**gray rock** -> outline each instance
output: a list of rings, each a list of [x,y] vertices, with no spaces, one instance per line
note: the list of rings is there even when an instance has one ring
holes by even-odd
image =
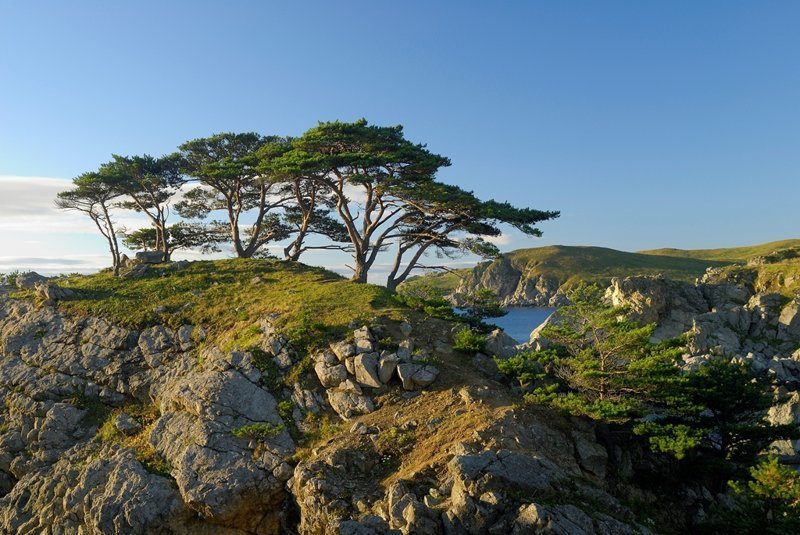
[[[344,341],[340,341],[329,344],[331,349],[341,362],[347,358],[356,354],[356,350],[355,346]]]
[[[573,430],[572,435],[575,441],[576,456],[579,463],[582,468],[602,480],[605,478],[607,472],[608,454],[605,448],[596,442],[593,432],[587,430],[582,432],[577,430]]]
[[[114,425],[115,429],[124,435],[129,436],[137,434],[142,430],[142,425],[127,414],[123,412],[117,415],[114,420]]]
[[[328,402],[335,412],[345,420],[374,411],[374,405],[372,401],[369,397],[336,389],[332,389],[327,391]]]
[[[782,339],[792,341],[796,341],[800,344],[800,299],[795,299],[783,308],[778,319],[779,323],[779,333]]]
[[[315,363],[314,369],[322,385],[327,388],[335,387],[347,379],[348,375],[347,371],[344,365],[338,364],[331,366],[322,361]]]
[[[138,263],[143,264],[156,264],[163,263],[164,261],[163,253],[159,251],[140,251],[135,254],[135,259]]]
[[[25,273],[21,273],[16,276],[16,284],[17,288],[22,289],[33,289],[37,283],[44,283],[49,279],[35,272],[27,272]]]
[[[164,358],[175,346],[175,336],[173,332],[166,327],[159,325],[144,330],[140,335],[138,341],[138,345],[146,361],[150,367],[155,368],[161,365]]]
[[[399,377],[402,382],[403,388],[408,391],[413,390],[415,385],[412,377],[423,367],[419,365],[411,363],[400,363],[397,367],[397,372]]]
[[[378,376],[377,363],[377,353],[363,353],[358,355],[354,359],[354,374],[358,383],[364,386],[376,388],[380,388],[382,384]]]
[[[370,353],[374,351],[374,343],[367,339],[357,339],[355,346],[357,353]]]
[[[361,340],[374,341],[374,337],[370,330],[367,326],[362,326],[361,328],[357,329],[353,332],[355,341]]]
[[[391,355],[382,356],[379,361],[378,366],[378,376],[380,381],[385,384],[389,382],[394,375],[396,369],[399,362],[399,357],[395,354],[389,354]]]
[[[57,301],[74,295],[73,291],[69,289],[60,287],[54,284],[47,282],[39,282],[34,284],[35,294],[49,304],[55,303]]]
[[[429,365],[425,365],[416,371],[411,378],[415,386],[422,388],[426,387],[432,384],[436,379],[438,377],[439,371],[435,366]]]
[[[507,359],[514,356],[518,353],[517,342],[500,329],[496,329],[489,334],[486,338],[484,349],[489,355],[497,356],[502,359]]]
[[[521,507],[511,532],[514,535],[520,535],[532,533],[544,533],[556,535],[594,535],[595,532],[591,518],[584,512],[573,505],[566,504],[562,505],[546,506],[533,503]]]

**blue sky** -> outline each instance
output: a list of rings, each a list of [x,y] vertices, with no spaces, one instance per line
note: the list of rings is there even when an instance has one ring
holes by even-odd
[[[475,191],[480,196],[563,213],[561,219],[543,224],[544,238],[532,241],[510,234],[504,248],[560,243],[601,245],[627,250],[668,246],[690,248],[742,245],[800,236],[797,208],[800,192],[800,3],[760,1],[622,2],[387,2],[366,2],[79,2],[5,2],[0,5],[0,246],[6,261],[104,254],[102,241],[67,215],[43,214],[60,183],[19,177],[70,178],[107,160],[111,154],[167,153],[185,140],[227,130],[297,135],[320,120],[365,118],[376,124],[405,124],[407,137],[453,159],[440,178]]]

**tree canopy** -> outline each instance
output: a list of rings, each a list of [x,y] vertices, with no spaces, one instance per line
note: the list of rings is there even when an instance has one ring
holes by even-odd
[[[112,268],[115,275],[119,273],[121,255],[114,221],[111,215],[111,206],[113,202],[120,194],[114,180],[109,180],[108,176],[98,172],[89,172],[81,175],[73,180],[74,189],[59,193],[56,200],[56,206],[61,209],[77,211],[83,213],[89,217],[107,242],[112,259]]]
[[[160,157],[115,155],[94,173],[94,179],[102,183],[107,196],[101,207],[87,211],[102,228],[118,261],[119,252],[110,209],[132,210],[148,217],[150,228],[122,229],[127,247],[160,251],[167,261],[175,248],[194,248],[206,252],[219,250],[227,243],[238,258],[262,255],[270,243],[281,242],[285,259],[296,262],[310,249],[338,250],[351,254],[354,282],[367,282],[369,274],[382,252],[392,257],[385,285],[393,290],[418,269],[447,269],[448,260],[468,252],[490,258],[500,253],[492,241],[507,225],[533,237],[541,234],[536,224],[559,216],[558,212],[513,207],[510,203],[479,199],[474,193],[438,180],[437,173],[451,164],[449,159],[405,138],[402,126],[375,126],[363,119],[353,122],[322,122],[296,138],[254,133],[222,133],[182,143],[176,153]],[[91,193],[75,179],[76,192],[61,200]],[[183,220],[169,224],[173,211]]]
[[[185,181],[180,169],[180,157],[176,154],[157,158],[148,155],[128,157],[113,155],[113,160],[101,166],[101,174],[124,198],[116,205],[144,214],[151,221],[154,238],[151,249],[162,252],[164,261],[169,261],[172,249],[167,230],[167,220],[170,214],[169,202]]]

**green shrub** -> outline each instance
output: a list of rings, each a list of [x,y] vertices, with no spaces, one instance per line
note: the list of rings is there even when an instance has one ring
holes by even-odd
[[[444,299],[443,293],[440,289],[432,287],[428,285],[422,285],[418,286],[402,286],[396,296],[397,301],[406,306],[415,310],[422,312],[428,317],[450,320],[457,319],[457,315],[454,311],[450,303]]]
[[[467,327],[465,327],[455,333],[453,340],[453,348],[459,351],[466,352],[476,352],[483,351],[486,340],[486,336],[478,333]]]
[[[770,457],[750,469],[751,480],[745,482],[728,482],[732,492],[732,503],[727,507],[718,508],[712,518],[704,527],[703,533],[728,533],[762,535],[772,535],[800,533],[800,475],[789,467],[782,464],[774,457]]]
[[[280,372],[277,366],[270,355],[258,346],[253,346],[247,349],[251,355],[254,366],[261,372],[262,376],[260,381],[262,385],[272,392],[276,391],[281,387],[282,379]]]
[[[14,270],[5,275],[2,276],[1,282],[7,285],[14,287],[16,286],[16,281],[21,272],[18,270]]]
[[[557,351],[552,350],[547,350],[543,351],[533,351],[521,352],[514,356],[507,359],[493,358],[500,372],[501,373],[519,382],[520,386],[524,386],[546,378],[545,367],[554,362],[558,357]]]

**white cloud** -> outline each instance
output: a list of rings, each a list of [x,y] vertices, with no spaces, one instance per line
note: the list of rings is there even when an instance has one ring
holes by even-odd
[[[7,273],[13,271],[35,271],[44,275],[52,275],[64,273],[91,273],[109,265],[108,257],[104,255],[77,255],[70,257],[38,257],[4,256],[0,257],[0,273]]]
[[[503,233],[498,236],[489,236],[485,238],[486,241],[498,246],[506,246],[511,244],[513,240],[511,235],[507,233]]]

